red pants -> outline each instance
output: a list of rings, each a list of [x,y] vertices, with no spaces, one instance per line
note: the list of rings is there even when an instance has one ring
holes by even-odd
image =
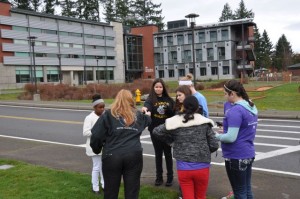
[[[206,169],[194,170],[177,170],[179,183],[182,191],[183,197],[185,199],[205,199],[206,197],[206,193],[208,185],[209,177],[209,168],[204,168]]]

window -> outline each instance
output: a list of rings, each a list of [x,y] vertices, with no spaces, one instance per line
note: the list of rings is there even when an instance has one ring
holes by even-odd
[[[214,58],[213,52],[213,48],[207,48],[207,60],[213,60]]]
[[[46,42],[47,47],[48,46],[57,47],[57,43],[53,42]]]
[[[92,81],[93,79],[93,71],[92,70],[88,70],[86,71],[87,81]]]
[[[59,35],[64,36],[68,36],[70,34],[67,32],[61,31],[60,30]]]
[[[61,47],[68,48],[70,47],[70,44],[66,43],[61,43]]]
[[[94,38],[97,39],[104,39],[104,36],[97,35],[93,35]]]
[[[13,26],[12,29],[13,30],[19,31],[28,32],[28,28],[27,27]]]
[[[42,30],[37,28],[30,28],[30,32],[41,33],[42,33]]]
[[[106,40],[114,40],[114,37],[112,37],[106,36]]]
[[[173,45],[173,36],[167,36],[167,44],[168,46]]]
[[[73,44],[73,48],[78,48],[82,49],[82,45],[80,44]]]
[[[187,62],[191,62],[191,50],[185,50],[183,51],[184,55],[183,58],[184,60],[182,61]]]
[[[215,31],[210,31],[210,40],[211,42],[216,41],[217,41],[217,32]]]
[[[114,60],[114,56],[107,56],[107,60]]]
[[[57,33],[57,31],[53,30],[44,30],[43,32],[47,34],[52,34],[56,35]]]
[[[161,37],[157,37],[157,46],[162,47],[163,45],[163,38]]]
[[[185,76],[185,69],[180,69],[178,70],[179,74],[179,77]]]
[[[200,76],[206,76],[206,68],[200,68]]]
[[[162,70],[157,71],[159,72],[159,78],[164,78],[164,71]]]
[[[35,53],[35,57],[45,57],[47,56],[43,53]]]
[[[229,39],[228,35],[229,37],[228,32],[228,30],[222,30],[221,33],[222,36],[222,40],[228,40]]]
[[[169,77],[174,77],[174,70],[169,70],[168,73],[169,73]]]
[[[158,65],[163,63],[163,55],[159,53],[155,53],[154,55],[154,59],[155,65]]]
[[[82,37],[82,34],[80,33],[69,33],[69,36],[78,37]]]
[[[178,45],[183,45],[184,43],[184,39],[183,35],[177,35],[177,41]]]
[[[196,61],[202,61],[202,49],[196,49],[195,53],[196,55],[195,54]]]
[[[211,67],[211,74],[214,75],[218,75],[218,67]]]
[[[93,38],[93,35],[89,34],[85,34],[85,36],[84,34],[85,38]]]
[[[25,52],[15,52],[15,56],[18,57],[29,57],[29,53]]]
[[[177,61],[177,51],[171,51],[169,55],[170,56],[169,59],[169,63],[176,63]]]
[[[16,70],[16,83],[29,83],[30,81],[30,71],[28,68],[27,70],[25,69],[23,70]]]
[[[107,76],[107,80],[113,80],[114,78],[114,74],[112,70],[99,70],[96,75],[97,79],[104,80],[106,80],[106,74]]]
[[[59,80],[59,71],[57,70],[47,70],[47,82],[58,82]]]
[[[218,50],[218,54],[219,58],[218,59],[220,60],[225,59],[225,47],[219,47]]]
[[[188,34],[188,44],[192,44],[192,34]]]
[[[223,75],[227,75],[230,74],[229,71],[229,66],[223,66]]]
[[[35,45],[38,46],[42,46],[43,44],[43,42],[39,41],[35,41]]]
[[[17,44],[27,44],[28,45],[29,44],[28,40],[22,40],[14,39],[14,43]]]
[[[205,42],[205,33],[203,32],[198,32],[199,43],[201,43]]]

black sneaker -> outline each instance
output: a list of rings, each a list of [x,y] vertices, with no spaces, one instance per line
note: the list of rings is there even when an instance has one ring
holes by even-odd
[[[166,181],[165,186],[167,186],[168,187],[173,185],[173,179],[167,179],[167,183]]]
[[[161,178],[157,178],[155,181],[155,186],[159,186],[163,184],[163,179]]]

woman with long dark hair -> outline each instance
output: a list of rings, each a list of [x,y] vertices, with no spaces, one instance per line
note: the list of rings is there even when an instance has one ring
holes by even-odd
[[[255,152],[254,141],[256,133],[258,118],[258,112],[253,102],[250,100],[248,95],[242,84],[236,80],[229,80],[224,85],[224,96],[227,101],[224,106],[223,133],[218,134],[216,135],[217,139],[221,141],[222,152],[225,159],[225,164],[226,170],[234,195],[234,199],[252,199],[253,195],[251,187],[252,166],[255,156]]]
[[[163,168],[162,161],[163,153],[165,156],[166,165],[167,171],[167,177],[166,186],[172,186],[173,180],[173,162],[171,150],[171,146],[161,141],[154,137],[153,138],[152,132],[155,127],[161,124],[165,123],[166,119],[174,115],[174,100],[170,97],[168,93],[164,81],[159,78],[154,80],[150,91],[149,96],[146,100],[142,109],[143,112],[150,111],[151,115],[152,122],[148,129],[150,133],[152,142],[154,147],[155,154],[156,172],[156,176],[155,185],[160,186],[163,182]]]

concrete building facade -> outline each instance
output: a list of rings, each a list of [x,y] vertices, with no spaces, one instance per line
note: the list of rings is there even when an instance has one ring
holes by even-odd
[[[255,56],[253,52],[253,47],[254,37],[253,28],[255,24],[252,19],[244,19],[212,24],[196,26],[194,28],[194,37],[195,71],[194,73],[193,68],[192,29],[186,26],[187,23],[182,23],[183,20],[178,21],[185,26],[173,26],[174,28],[170,28],[167,30],[155,33],[153,38],[154,44],[154,52],[155,76],[169,80],[175,80],[191,72],[197,80],[222,79],[231,79],[240,76],[243,71],[249,75],[253,72]]]
[[[124,82],[124,78],[125,73],[123,65],[124,59],[123,36],[123,28],[121,23],[114,22],[110,24],[98,22],[81,20],[77,19],[40,13],[24,10],[11,8],[10,4],[6,2],[0,2],[0,89],[21,88],[24,84],[36,81],[39,83],[57,83],[61,82],[66,84],[75,85],[100,82],[108,82],[116,83]],[[34,44],[32,48],[32,42],[29,41],[28,37],[35,37]]]

